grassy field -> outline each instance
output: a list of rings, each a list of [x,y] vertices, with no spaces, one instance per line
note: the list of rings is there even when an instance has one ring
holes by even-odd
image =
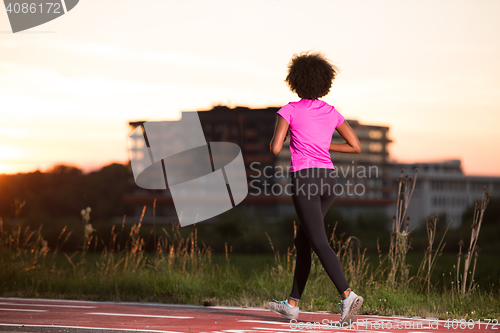
[[[0,295],[4,297],[31,297],[75,299],[105,301],[127,301],[238,306],[247,307],[263,307],[273,299],[285,299],[290,292],[294,265],[294,252],[284,255],[263,255],[213,254],[209,249],[197,247],[193,238],[179,239],[161,249],[157,254],[148,253],[141,250],[141,239],[133,239],[133,232],[127,249],[117,251],[111,247],[100,253],[76,252],[72,254],[43,252],[43,248],[34,246],[30,249],[3,249],[0,253]],[[366,299],[361,314],[418,316],[422,317],[479,319],[500,317],[500,307],[498,285],[478,286],[463,296],[453,287],[451,275],[456,254],[442,255],[432,278],[432,291],[428,293],[423,282],[418,280],[415,268],[410,268],[409,278],[405,281],[398,277],[395,284],[388,283],[388,270],[384,262],[380,265],[378,256],[351,258],[348,251],[337,249],[351,287]],[[315,255],[308,283],[300,305],[302,311],[328,311],[339,314],[339,296]],[[418,266],[424,257],[416,254],[407,258],[407,266]],[[484,267],[498,267],[493,256],[485,259]],[[488,276],[478,274],[480,280]]]
[[[70,233],[65,227],[61,231],[56,244],[49,248],[40,228],[34,231],[20,225],[5,225],[0,217],[0,295],[4,297],[42,297],[106,301],[128,301],[237,306],[246,307],[264,307],[273,299],[281,300],[287,298],[291,287],[295,262],[295,249],[288,248],[287,254],[275,251],[271,237],[266,233],[272,255],[241,255],[233,253],[226,243],[224,253],[215,254],[212,248],[198,244],[198,229],[194,226],[181,232],[178,223],[144,233],[141,229],[145,208],[139,222],[125,228],[125,219],[120,227],[112,226],[106,242],[99,239],[89,220],[90,208],[82,211],[82,241],[75,252],[62,252],[63,245],[70,239]],[[443,253],[444,243],[436,237],[437,216],[426,221],[428,247],[423,251],[411,251],[411,238],[404,212],[409,201],[399,199],[411,197],[410,186],[414,186],[411,177],[399,180],[409,186],[401,187],[392,229],[385,250],[378,249],[378,254],[368,256],[357,237],[338,236],[333,227],[329,241],[339,258],[350,287],[366,299],[360,314],[419,316],[429,318],[474,320],[500,318],[500,270],[497,255],[479,255],[479,248],[475,247],[488,195],[483,196],[484,205],[477,205],[477,213],[471,228],[471,241],[461,242],[459,255]],[[314,253],[312,268],[300,305],[302,311],[328,311],[338,314],[340,297]],[[146,245],[152,241],[152,251],[146,251]]]

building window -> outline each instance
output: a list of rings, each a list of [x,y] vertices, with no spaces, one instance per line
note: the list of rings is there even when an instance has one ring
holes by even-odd
[[[144,140],[135,140],[136,146],[138,149],[142,149],[144,146]]]
[[[355,131],[358,137],[361,138],[365,138],[367,135],[367,131],[365,129],[361,128],[356,128]]]
[[[382,131],[378,130],[372,130],[370,131],[369,131],[368,135],[370,139],[374,139],[375,140],[380,139],[384,136],[383,135]]]
[[[369,146],[369,150],[372,152],[381,152],[383,147],[382,144],[377,142],[378,143],[370,143]]]
[[[378,163],[376,162],[381,163],[383,160],[383,156],[379,155],[369,155],[368,158],[369,161],[371,162]]]

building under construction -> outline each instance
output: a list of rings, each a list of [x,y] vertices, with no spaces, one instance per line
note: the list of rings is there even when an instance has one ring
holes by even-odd
[[[207,142],[231,142],[237,144],[241,149],[246,171],[249,193],[242,203],[238,206],[258,213],[270,221],[285,213],[293,211],[293,205],[286,187],[290,180],[288,171],[290,162],[289,135],[282,150],[276,157],[270,152],[269,145],[273,135],[278,107],[271,107],[263,109],[252,109],[244,107],[229,108],[224,106],[216,106],[208,111],[197,111],[205,137]],[[377,210],[386,211],[388,206],[394,203],[394,189],[391,178],[391,168],[387,146],[392,141],[388,139],[388,127],[361,124],[354,120],[346,120],[357,134],[362,146],[362,154],[352,154],[330,153],[337,172],[338,182],[336,205],[345,213],[353,217],[362,212]],[[127,194],[124,199],[127,203],[136,206],[138,216],[144,205],[152,205],[156,199],[155,215],[158,222],[175,222],[177,217],[170,190],[146,190],[138,187],[135,191]],[[144,121],[129,122],[132,129],[143,126]],[[345,142],[336,132],[332,139],[332,143]],[[130,152],[134,153],[134,143]]]

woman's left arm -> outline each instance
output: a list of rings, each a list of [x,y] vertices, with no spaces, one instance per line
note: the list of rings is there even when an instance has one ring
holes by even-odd
[[[329,150],[332,151],[344,153],[357,153],[357,154],[361,153],[362,149],[360,142],[355,133],[345,120],[341,125],[336,128],[337,132],[347,141],[341,144],[330,144]]]
[[[289,125],[285,119],[281,116],[277,114],[277,117],[275,129],[273,137],[270,144],[270,149],[273,154],[276,155],[280,152],[283,146],[283,142],[285,141],[287,132],[289,127]]]

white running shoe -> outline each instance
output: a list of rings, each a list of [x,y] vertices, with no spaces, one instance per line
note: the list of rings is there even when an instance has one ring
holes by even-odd
[[[351,325],[355,320],[357,314],[361,307],[363,303],[363,297],[359,296],[352,291],[351,290],[348,297],[339,303],[341,311],[341,316],[339,322],[342,328]]]
[[[279,301],[273,300],[276,302],[270,302],[268,303],[268,307],[271,311],[288,319],[298,319],[299,309],[299,307],[295,307],[288,304],[287,300],[283,301]]]

